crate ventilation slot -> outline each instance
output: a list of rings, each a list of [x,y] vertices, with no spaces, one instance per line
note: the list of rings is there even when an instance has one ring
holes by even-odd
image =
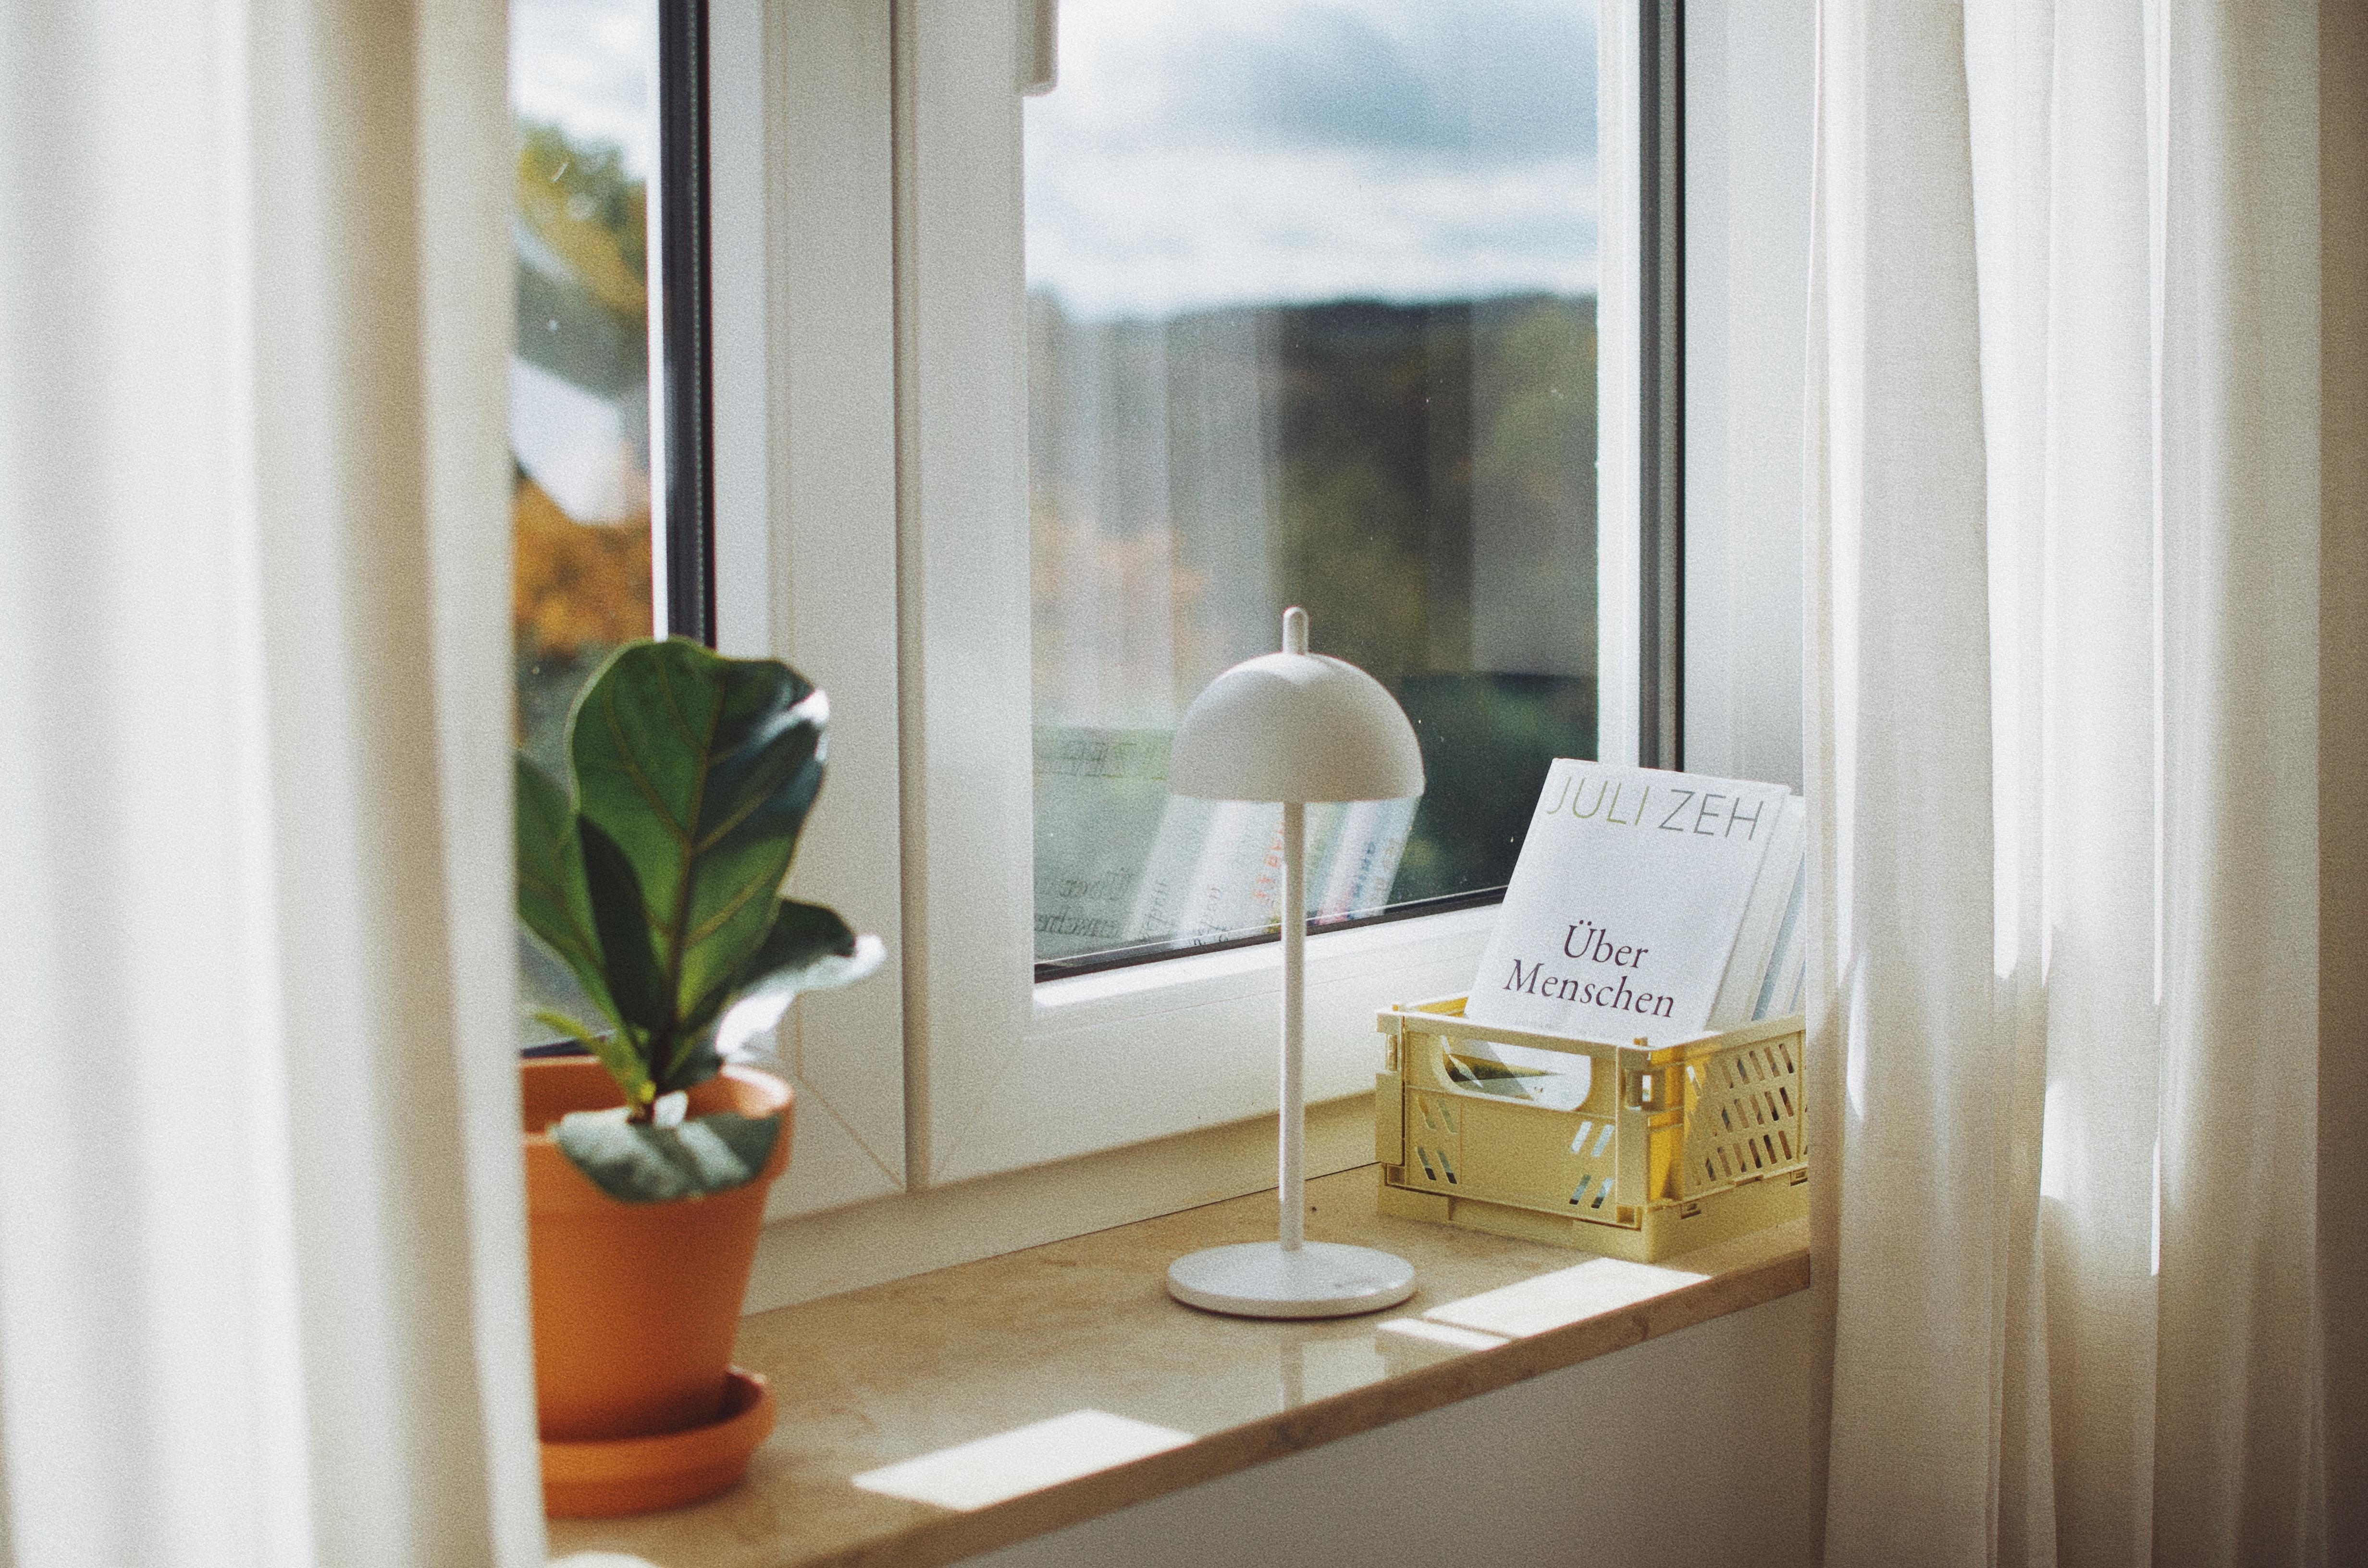
[[[1711,1181],[1730,1181],[1789,1163],[1796,1157],[1787,1131],[1782,1128],[1729,1144],[1715,1146],[1703,1162],[1704,1176]]]
[[[1717,1064],[1719,1089],[1733,1093],[1791,1078],[1798,1070],[1790,1051],[1779,1045],[1740,1051],[1721,1059]]]
[[[1600,1123],[1582,1121],[1570,1144],[1570,1153],[1585,1158],[1601,1159],[1611,1145],[1616,1131],[1614,1124],[1608,1121]],[[1591,1152],[1587,1145],[1591,1133],[1594,1139],[1594,1146]]]
[[[1600,1186],[1594,1186],[1597,1177],[1590,1174],[1582,1177],[1568,1201],[1570,1205],[1584,1207],[1591,1210],[1600,1210],[1615,1186],[1616,1178],[1605,1178]],[[1590,1187],[1594,1187],[1591,1203],[1588,1199]]]

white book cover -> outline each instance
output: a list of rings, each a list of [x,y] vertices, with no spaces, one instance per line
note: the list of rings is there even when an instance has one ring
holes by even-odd
[[[1800,880],[1805,844],[1805,804],[1797,794],[1784,799],[1774,839],[1770,842],[1753,888],[1709,1024],[1712,1028],[1727,1029],[1754,1020],[1774,954]]]
[[[1788,905],[1765,974],[1752,1016],[1755,1022],[1799,1011],[1805,972],[1805,855],[1794,868]]]
[[[1548,774],[1464,1013],[1474,1022],[1620,1043],[1642,1038],[1659,1043],[1697,1036],[1708,1028],[1768,849],[1778,837],[1790,790],[1778,785],[1558,758]]]

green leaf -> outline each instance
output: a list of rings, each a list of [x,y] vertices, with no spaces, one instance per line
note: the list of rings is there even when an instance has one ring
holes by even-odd
[[[779,994],[785,1000],[799,992],[836,988],[861,979],[877,969],[885,953],[879,944],[861,940],[837,914],[824,906],[785,899],[776,902],[774,918],[763,942],[724,985],[703,1000],[709,1011],[685,1020],[688,1028],[703,1030],[731,1006],[748,997]]]
[[[765,943],[731,982],[703,1000],[701,1013],[685,1021],[689,1033],[659,1074],[661,1091],[689,1087],[711,1078],[722,1068],[717,1035],[728,1014],[745,1001],[771,1003],[752,1023],[755,1032],[771,1028],[798,992],[843,986],[871,973],[884,959],[884,949],[876,937],[858,937],[837,914],[822,906],[781,899]]]
[[[655,1064],[662,1093],[686,1090],[713,1078],[721,1070],[723,1063],[715,1045],[714,1031],[710,1028],[702,1028],[675,1041],[665,1062]]]
[[[624,1093],[630,1107],[638,1108],[649,1104],[655,1096],[655,1089],[638,1051],[621,1033],[598,1034],[569,1016],[554,1009],[540,1008],[531,1015],[537,1021],[571,1036],[599,1062]]]
[[[885,952],[863,942],[837,914],[827,907],[785,899],[779,901],[773,924],[764,943],[734,979],[734,990],[742,993],[784,987],[799,992],[839,987],[863,978],[878,967]]]
[[[673,990],[654,946],[654,932],[643,888],[630,859],[607,834],[590,820],[578,819],[579,835],[594,923],[606,964],[606,981],[619,1018],[658,1039],[671,1038],[677,1024]]]
[[[626,999],[613,953],[610,980],[620,1008],[678,1050],[721,1010],[734,979],[767,939],[799,832],[822,781],[826,704],[807,682],[779,662],[727,660],[691,642],[677,639],[628,645],[612,657],[582,694],[571,721],[570,746],[580,816],[611,841],[638,887],[655,969],[669,995],[663,1021],[651,997]],[[623,879],[597,866],[589,831],[584,837],[596,911]],[[604,910],[598,930],[605,946],[612,925]]]
[[[570,970],[594,1004],[613,1016],[603,958],[596,933],[575,812],[563,790],[520,754],[514,760],[514,806],[517,844],[516,901],[518,914],[529,931]]]
[[[781,1131],[779,1114],[753,1119],[733,1112],[715,1112],[665,1129],[625,1121],[613,1112],[571,1112],[552,1131],[555,1143],[577,1168],[610,1197],[628,1203],[649,1203],[710,1196],[742,1187],[760,1174]]]

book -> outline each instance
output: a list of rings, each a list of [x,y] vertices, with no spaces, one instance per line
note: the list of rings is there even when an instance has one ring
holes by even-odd
[[[1557,758],[1545,780],[1463,1016],[1478,1023],[1604,1041],[1671,1043],[1749,1019],[1766,991],[1768,964],[1784,929],[1804,836],[1803,812],[1784,786]],[[1551,1090],[1524,1074],[1510,1079],[1535,1099]]]
[[[1804,868],[1805,805],[1799,796],[1788,795],[1782,800],[1775,836],[1770,843],[1760,873],[1757,877],[1707,1025],[1713,1029],[1727,1029],[1769,1015],[1761,1011],[1780,937],[1797,928],[1797,909]]]
[[[1802,1011],[1805,979],[1805,908],[1806,871],[1804,834],[1802,855],[1794,869],[1787,906],[1771,951],[1751,1016],[1753,1022]]]

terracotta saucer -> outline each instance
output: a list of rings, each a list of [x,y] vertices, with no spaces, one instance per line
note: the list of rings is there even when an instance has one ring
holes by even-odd
[[[730,1369],[723,1415],[708,1425],[673,1433],[608,1440],[542,1442],[540,1447],[546,1517],[556,1518],[603,1517],[657,1511],[704,1499],[734,1485],[775,1423],[775,1403],[765,1378],[735,1367]]]

